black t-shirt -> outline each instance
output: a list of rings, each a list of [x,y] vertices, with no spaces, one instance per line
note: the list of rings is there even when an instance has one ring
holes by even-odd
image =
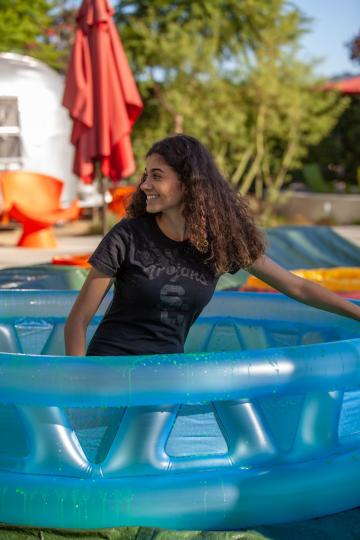
[[[174,241],[167,237],[158,226],[154,215],[146,214],[139,217],[124,219],[119,223],[106,235],[90,258],[90,262],[93,267],[108,276],[116,278],[113,299],[103,319],[97,329],[88,347],[87,355],[122,355],[172,353],[183,352],[184,343],[190,327],[213,295],[217,279],[214,271],[204,255],[200,254],[188,241]]]

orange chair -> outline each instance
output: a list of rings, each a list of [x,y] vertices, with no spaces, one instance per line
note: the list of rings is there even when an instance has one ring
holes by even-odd
[[[109,189],[112,196],[112,201],[108,205],[109,209],[116,214],[120,219],[126,215],[126,208],[130,202],[133,194],[136,190],[136,186],[122,186],[120,187]]]
[[[41,174],[21,171],[7,171],[1,174],[1,186],[3,195],[5,210],[11,218],[16,220],[23,224],[23,230],[22,235],[17,245],[23,247],[52,248],[58,246],[52,227],[57,222],[77,219],[79,215],[79,208],[75,200],[69,208],[64,209],[60,208],[60,198],[64,183],[55,178]]]

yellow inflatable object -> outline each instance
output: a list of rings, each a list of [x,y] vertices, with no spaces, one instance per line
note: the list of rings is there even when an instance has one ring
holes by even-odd
[[[333,291],[360,291],[360,267],[337,267],[333,268],[300,269],[290,271],[294,274],[298,276],[315,282]],[[243,288],[243,289],[260,290],[272,290],[272,287],[254,276],[249,276]]]

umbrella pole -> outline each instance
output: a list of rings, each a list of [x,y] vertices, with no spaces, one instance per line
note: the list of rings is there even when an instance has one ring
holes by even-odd
[[[99,179],[99,189],[101,196],[102,204],[100,210],[100,220],[101,224],[102,236],[104,236],[107,232],[107,226],[106,211],[105,190],[105,185],[104,176],[100,172]]]
[[[95,164],[96,177],[97,179],[99,192],[101,196],[101,206],[99,210],[100,220],[102,235],[104,237],[107,232],[106,206],[105,195],[106,190],[105,187],[105,178],[102,173],[101,169],[101,165],[99,161],[96,161]]]

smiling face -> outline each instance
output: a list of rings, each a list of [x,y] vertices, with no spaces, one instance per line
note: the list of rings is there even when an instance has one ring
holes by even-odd
[[[146,166],[144,174],[144,179],[140,187],[146,196],[146,210],[150,213],[157,213],[182,211],[183,201],[183,195],[184,187],[177,174],[166,162],[160,154],[151,154],[146,161]]]

